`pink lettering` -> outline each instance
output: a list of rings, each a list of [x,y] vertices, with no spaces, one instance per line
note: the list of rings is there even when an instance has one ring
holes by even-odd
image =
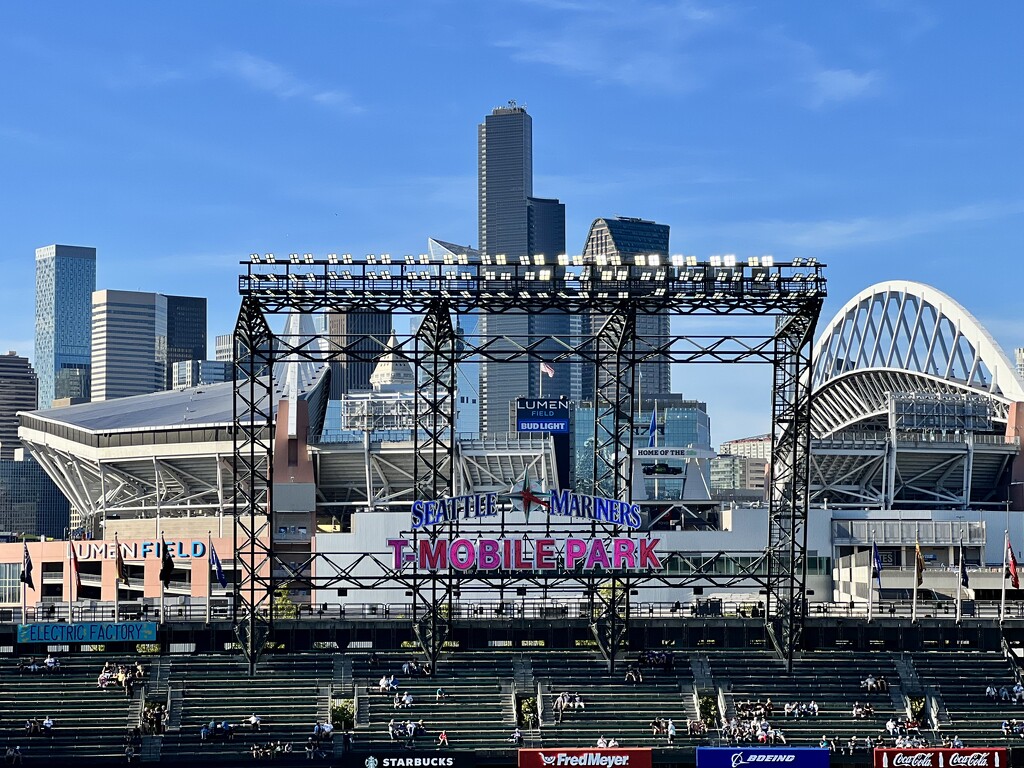
[[[660,539],[641,539],[639,542],[639,561],[638,565],[639,569],[650,568],[657,570],[661,570],[663,566],[654,548],[660,543]]]
[[[565,566],[567,570],[573,570],[586,553],[586,541],[578,538],[567,538],[565,548]]]
[[[610,563],[608,555],[604,545],[604,541],[600,539],[593,539],[591,542],[590,551],[585,566],[585,570],[591,570],[599,565],[606,570],[610,569]]]
[[[632,569],[636,567],[635,551],[636,547],[635,542],[630,539],[622,538],[618,538],[614,540],[613,555],[613,568],[617,569],[626,568]]]
[[[429,570],[443,569],[448,567],[447,559],[447,540],[442,539],[438,539],[432,542],[428,539],[423,539],[419,541],[419,567]]]
[[[478,552],[478,568],[484,570],[494,570],[500,568],[501,559],[499,553],[499,541],[492,539],[483,539],[479,541]]]
[[[540,539],[536,542],[535,549],[535,565],[538,570],[552,570],[556,568],[555,555],[555,542],[551,539]]]
[[[476,559],[476,549],[473,543],[469,539],[460,538],[453,541],[449,549],[449,561],[452,567],[459,570],[468,570],[474,566]]]
[[[394,561],[394,568],[397,570],[401,568],[404,563],[403,552],[409,546],[409,542],[403,539],[387,539],[387,545],[393,549]]]

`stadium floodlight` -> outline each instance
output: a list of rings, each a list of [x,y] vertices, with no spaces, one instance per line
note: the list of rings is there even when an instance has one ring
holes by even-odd
[[[805,262],[807,266],[816,266],[818,262],[817,261],[816,257],[808,257]]]
[[[339,262],[337,253],[329,253],[327,257],[329,264],[335,265]]]
[[[376,270],[371,270],[366,273],[366,278],[374,282],[377,278],[377,274]]]
[[[266,253],[264,256],[264,262],[268,264],[272,264],[276,263],[275,255],[272,253]]]
[[[624,281],[628,280],[629,272],[628,274],[628,269],[618,269],[616,275],[616,279],[620,281]]]
[[[427,265],[431,263],[431,258],[429,254],[420,254],[418,258],[419,264],[423,265]]]
[[[570,257],[566,254],[558,254],[557,261],[558,265],[563,266],[569,266],[570,262]]]
[[[382,253],[380,257],[382,264],[392,264],[391,256],[389,253]]]
[[[504,266],[508,263],[506,254],[497,254],[495,257],[495,263],[500,266]]]
[[[496,274],[493,270],[485,270],[483,275],[485,280],[492,281],[497,279]]]
[[[759,258],[756,256],[750,256],[747,260],[747,266],[751,267],[755,267],[759,266]]]
[[[443,276],[444,279],[449,280],[453,280],[457,279],[457,272],[454,268],[450,270],[445,270]]]
[[[343,280],[344,279],[348,280],[352,278],[352,275],[350,270],[344,270],[342,273]]]
[[[250,263],[259,263],[260,259],[259,254],[254,253],[250,253]]]
[[[306,264],[314,264],[314,257],[312,253],[306,253],[302,256]]]
[[[621,255],[616,253],[612,253],[610,257],[610,263],[615,266],[620,266],[622,263]]]
[[[523,277],[525,280],[530,281],[536,280],[536,274],[533,269],[529,269],[524,273]]]
[[[792,260],[792,266],[796,267],[803,266],[804,262],[803,257],[796,256]]]
[[[686,256],[686,267],[696,267],[698,263],[698,258],[694,255]]]
[[[613,279],[614,274],[613,270],[610,269],[600,270],[600,276],[601,280],[610,281]]]
[[[652,277],[652,273],[649,270],[645,269],[641,272],[640,277],[641,281],[650,281]]]
[[[445,252],[442,257],[443,264],[450,265],[454,263],[454,255],[449,252]]]
[[[500,273],[500,280],[505,281],[512,281],[512,272],[508,271]]]
[[[772,255],[763,255],[761,258],[761,262],[762,266],[768,267],[772,267],[774,264],[774,260]]]
[[[351,265],[353,262],[352,254],[348,253],[344,253],[341,258],[343,264]]]
[[[656,267],[662,265],[661,256],[658,254],[648,254],[648,265]]]
[[[404,263],[407,265],[415,265],[415,257],[410,254],[406,254],[404,257]]]
[[[671,265],[675,267],[681,267],[685,266],[685,256],[681,254],[673,254],[671,257]]]
[[[552,270],[548,268],[538,270],[538,279],[542,281],[550,281],[552,278]]]
[[[655,279],[660,282],[666,280],[667,276],[667,270],[663,267],[659,267],[655,273]]]
[[[572,256],[572,262],[574,266],[583,266],[586,262],[582,254]]]
[[[634,264],[637,266],[647,266],[647,256],[644,254],[636,254],[634,257]]]
[[[299,255],[296,253],[293,253],[289,254],[289,259],[292,264],[298,264],[299,262]]]
[[[724,266],[732,268],[736,266],[737,260],[735,254],[726,254],[723,258],[723,262]]]
[[[331,280],[335,280],[339,279],[337,272],[333,270],[329,270],[328,273],[328,278]]]
[[[377,265],[377,258],[375,254],[366,254],[366,264]]]
[[[719,255],[712,255],[710,258],[710,265],[713,267],[718,267],[722,266],[722,257]]]
[[[596,264],[599,266],[606,266],[608,263],[608,259],[607,254],[600,253],[602,254],[597,254],[596,259]]]
[[[466,265],[469,263],[468,259],[468,255],[464,253],[460,253],[457,260],[460,265]]]
[[[485,265],[492,265],[492,257],[488,254],[481,254],[481,263]]]
[[[533,265],[538,266],[542,266],[546,264],[546,260],[544,254],[535,254],[533,257]]]

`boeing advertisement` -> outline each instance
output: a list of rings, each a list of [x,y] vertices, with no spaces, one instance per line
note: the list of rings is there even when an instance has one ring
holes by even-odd
[[[742,768],[746,766],[757,768],[828,768],[830,760],[829,749],[796,747],[766,748],[716,747],[697,747],[697,768]]]

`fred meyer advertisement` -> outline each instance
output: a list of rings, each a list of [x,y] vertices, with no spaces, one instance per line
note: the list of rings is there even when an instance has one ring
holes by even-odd
[[[597,768],[652,768],[652,752],[650,748],[625,749],[567,749],[552,748],[548,749],[519,749],[518,764],[519,768],[582,768],[586,767]]]

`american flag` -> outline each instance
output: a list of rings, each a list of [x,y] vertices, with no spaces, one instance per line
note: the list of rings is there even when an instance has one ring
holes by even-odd
[[[546,362],[542,362],[540,365],[540,369],[542,373],[546,374],[548,377],[553,378],[555,374],[555,370],[550,364]]]

